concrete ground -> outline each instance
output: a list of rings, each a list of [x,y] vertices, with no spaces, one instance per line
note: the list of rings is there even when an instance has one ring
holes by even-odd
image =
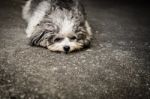
[[[30,47],[27,43],[28,42],[25,37],[25,33],[24,31],[26,26],[25,22],[21,18],[21,6],[25,3],[20,0],[4,0],[0,4],[0,99],[150,99],[150,30],[150,6],[145,2],[138,1],[134,0],[135,2],[119,0],[86,0],[85,3],[86,8],[89,18],[94,30],[94,37],[91,48],[84,51],[73,53],[67,55],[62,53],[57,53],[51,52],[46,49],[34,47]]]

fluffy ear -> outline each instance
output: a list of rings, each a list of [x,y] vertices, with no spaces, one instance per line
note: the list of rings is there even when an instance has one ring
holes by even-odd
[[[84,41],[84,48],[89,48],[91,44],[91,40],[87,39],[85,40]]]
[[[78,34],[78,38],[79,42],[82,42],[83,43],[83,47],[86,48],[90,47],[90,45],[91,39],[89,35],[82,33],[84,34]]]
[[[45,44],[43,43],[42,42],[43,42],[45,38],[44,37],[46,33],[47,35],[47,32],[46,31],[42,31],[38,33],[37,33],[30,37],[29,41],[29,45],[34,46],[41,46],[45,47],[46,46],[46,42]],[[42,43],[42,45],[40,44]]]

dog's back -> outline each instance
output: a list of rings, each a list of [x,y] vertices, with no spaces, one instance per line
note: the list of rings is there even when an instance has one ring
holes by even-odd
[[[83,12],[81,13],[85,13],[84,10],[84,9],[79,0],[28,0],[25,5],[23,9],[23,14],[22,12],[23,19],[24,19],[28,22],[29,20],[33,15],[36,10],[41,10],[45,8],[46,9],[49,5],[49,12],[50,10],[50,9],[54,8],[54,9],[58,7],[61,9],[66,8],[64,9],[72,10],[73,7],[73,9],[77,8],[75,9],[81,9],[79,10]],[[41,8],[38,7],[42,6],[41,7]],[[45,2],[47,3],[44,3]]]
[[[33,26],[34,27],[42,21],[43,19],[44,18],[49,15],[53,12],[55,11],[53,10],[59,9],[64,10],[62,9],[69,10],[75,10],[70,12],[77,12],[73,14],[77,16],[78,17],[80,16],[78,15],[80,12],[81,16],[80,14],[81,17],[86,16],[81,14],[85,14],[84,9],[81,4],[80,2],[79,4],[79,0],[31,0],[27,1],[27,2],[25,6],[24,5],[22,16],[23,14],[23,19],[25,19],[27,21],[28,25],[27,30],[26,28],[27,38],[28,36],[29,38],[34,30]],[[67,14],[69,13],[62,13],[67,15],[64,16],[68,16]],[[84,19],[82,18],[77,18],[80,19]]]

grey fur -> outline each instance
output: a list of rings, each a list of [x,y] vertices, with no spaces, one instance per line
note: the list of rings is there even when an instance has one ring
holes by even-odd
[[[86,26],[86,16],[85,11],[83,6],[79,0],[32,0],[31,3],[29,11],[30,15],[32,16],[41,2],[45,1],[50,4],[50,7],[43,19],[39,24],[35,26],[35,29],[30,38],[30,45],[33,46],[39,46],[46,47],[51,45],[55,43],[54,40],[59,34],[64,24],[63,23],[66,19],[73,23],[72,32],[77,38],[76,42],[83,44],[81,48],[86,47],[90,45],[91,35],[88,30]],[[74,50],[76,50],[75,48]]]

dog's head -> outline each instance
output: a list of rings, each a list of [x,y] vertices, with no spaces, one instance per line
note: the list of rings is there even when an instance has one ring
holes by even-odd
[[[52,20],[46,20],[42,22],[36,27],[35,31],[32,36],[30,42],[31,40],[30,44],[36,46],[42,46],[47,48],[52,51],[64,52],[66,53],[81,49],[89,46],[90,44],[91,37],[90,28],[87,22],[88,21],[82,20],[76,20],[78,19],[74,17],[62,16],[63,14],[60,12],[58,13],[51,14],[50,18],[48,18]]]

